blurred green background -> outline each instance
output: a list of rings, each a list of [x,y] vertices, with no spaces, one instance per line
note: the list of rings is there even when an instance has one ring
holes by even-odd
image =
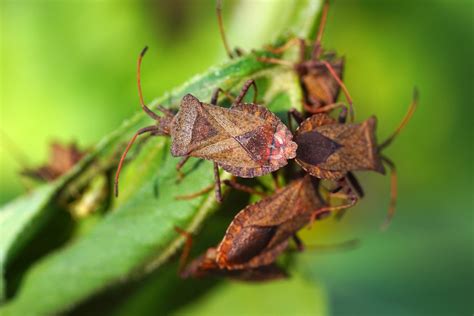
[[[464,315],[473,313],[474,275],[472,125],[473,105],[473,23],[474,7],[471,1],[350,1],[334,1],[331,7],[323,45],[346,56],[345,81],[355,101],[357,117],[361,120],[374,113],[379,118],[378,135],[381,140],[394,129],[404,114],[410,101],[414,84],[420,89],[420,105],[408,127],[386,152],[397,164],[399,176],[399,195],[398,212],[389,230],[383,233],[379,231],[389,199],[389,178],[373,174],[359,174],[368,196],[341,221],[325,221],[303,234],[308,244],[340,241],[355,237],[362,238],[361,246],[356,250],[323,254],[310,250],[294,257],[291,273],[307,287],[303,293],[293,293],[280,283],[266,285],[259,290],[270,292],[276,301],[288,300],[287,309],[274,311],[282,314],[327,313],[337,315]],[[93,145],[138,110],[135,76],[136,55],[145,44],[150,45],[150,53],[144,63],[143,80],[145,97],[149,100],[226,58],[218,33],[213,1],[196,0],[136,1],[90,1],[1,1],[1,128],[25,153],[33,165],[46,160],[48,142],[54,139],[66,141],[77,140],[81,146]],[[224,1],[224,19],[231,44],[248,50],[268,42],[278,34],[278,19],[269,24],[265,16],[277,16],[286,1],[248,0],[244,1]],[[231,304],[245,304],[249,295],[245,286],[224,281],[216,287],[202,281],[192,283],[201,294],[192,303],[180,307],[180,313],[220,314]],[[2,204],[25,191],[17,175],[20,166],[6,146],[3,134],[0,150],[0,200]],[[122,296],[128,303],[124,311],[152,310],[165,301],[155,299],[163,293],[149,278]],[[256,314],[271,313],[272,300],[251,299]],[[263,25],[276,25],[256,32]],[[141,288],[149,295],[140,295]]]

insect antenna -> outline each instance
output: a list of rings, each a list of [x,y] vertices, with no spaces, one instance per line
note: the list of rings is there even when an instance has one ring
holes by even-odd
[[[216,5],[216,14],[217,14],[219,30],[222,41],[229,58],[234,58],[234,56],[231,50],[226,37],[223,24],[222,15],[222,0],[217,0]]]
[[[146,105],[144,101],[143,96],[141,84],[141,66],[142,60],[144,56],[148,49],[148,46],[145,46],[143,50],[141,52],[138,59],[137,64],[137,81],[139,97],[140,103],[142,108],[146,113],[149,116],[153,119],[158,121],[162,118],[161,117],[155,113],[148,107]]]
[[[141,129],[136,132],[129,142],[125,150],[122,155],[118,165],[115,177],[114,184],[114,188],[115,196],[118,196],[118,186],[120,173],[127,154],[133,144],[138,136],[145,133],[149,132],[156,135],[159,134],[164,134],[163,127],[153,125]],[[159,122],[163,122],[163,118],[158,115],[146,106],[144,102],[143,97],[141,86],[141,65],[143,57],[148,49],[147,45],[141,52],[138,59],[137,66],[137,81],[139,97],[141,106],[144,111],[153,119]]]
[[[419,97],[419,93],[417,88],[415,86],[413,94],[413,98],[408,110],[401,122],[394,132],[381,144],[378,147],[379,151],[391,144],[394,139],[407,124],[411,118],[418,104]]]
[[[322,38],[326,24],[327,20],[327,17],[329,9],[329,0],[326,0],[323,6],[320,23],[318,28],[318,32],[313,46],[312,56],[311,54],[313,60],[315,60],[319,58],[321,53],[321,44]]]
[[[121,170],[122,170],[123,164],[128,153],[128,152],[138,136],[145,133],[149,132],[153,133],[154,132],[159,132],[159,128],[158,127],[153,125],[154,126],[149,126],[141,129],[136,132],[129,142],[125,150],[122,155],[118,165],[115,177],[114,184],[114,190],[116,198],[118,195],[118,190],[119,178]]]

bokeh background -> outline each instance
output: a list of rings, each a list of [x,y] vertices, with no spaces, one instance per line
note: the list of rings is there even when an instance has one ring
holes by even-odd
[[[322,221],[316,228],[303,234],[307,243],[329,243],[356,237],[361,239],[361,245],[355,250],[326,253],[311,250],[293,257],[292,273],[307,284],[308,290],[301,295],[294,295],[278,282],[262,288],[276,300],[287,300],[288,304],[281,314],[300,314],[315,311],[337,315],[465,315],[474,313],[472,299],[474,291],[473,184],[473,61],[474,9],[472,1],[402,1],[348,0],[333,2],[323,44],[346,56],[345,81],[355,101],[357,117],[362,120],[372,114],[378,115],[381,140],[394,129],[406,111],[415,85],[420,89],[420,105],[411,122],[386,153],[396,162],[399,174],[399,195],[398,212],[389,230],[382,233],[379,229],[389,200],[389,179],[376,174],[360,174],[367,197],[340,222]],[[25,191],[17,175],[20,166],[5,138],[6,133],[24,153],[32,165],[46,160],[48,143],[55,139],[66,141],[75,140],[82,146],[93,145],[138,109],[135,76],[136,55],[146,43],[151,49],[143,67],[144,94],[151,99],[226,58],[218,33],[213,0],[118,1],[13,1],[3,0],[1,4],[1,92],[0,203],[4,203]],[[267,16],[277,16],[286,0],[225,1],[224,18],[231,44],[246,49],[258,47],[274,38],[278,31],[278,20],[267,22]],[[254,313],[271,312],[271,301],[267,297],[259,303],[255,297],[249,298],[244,286],[225,281],[215,287],[205,282],[193,284],[201,295],[188,304],[182,300],[179,312],[192,314],[233,313],[228,304],[255,304]],[[124,311],[153,311],[166,301],[155,299],[167,289],[156,287],[150,278],[121,297],[130,302]],[[174,296],[169,293],[165,296],[172,302]],[[262,32],[254,31],[266,25]],[[150,293],[141,296],[140,290]]]

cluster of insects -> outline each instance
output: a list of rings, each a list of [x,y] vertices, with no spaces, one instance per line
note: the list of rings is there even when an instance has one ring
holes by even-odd
[[[274,56],[282,56],[285,51],[296,46],[299,58],[295,61],[272,57],[254,57],[260,62],[291,68],[297,75],[303,96],[301,110],[290,109],[286,124],[263,104],[257,103],[258,91],[257,83],[252,79],[247,80],[236,97],[216,86],[208,104],[189,94],[183,96],[178,112],[157,105],[160,114],[156,113],[145,104],[142,93],[140,77],[141,64],[147,48],[139,54],[137,69],[137,80],[140,104],[144,112],[156,122],[152,125],[139,129],[129,142],[120,159],[114,155],[113,161],[105,162],[92,161],[91,176],[72,183],[60,195],[60,202],[77,218],[84,217],[95,211],[101,203],[106,210],[110,203],[113,169],[118,164],[113,185],[116,197],[118,193],[119,178],[127,154],[140,134],[171,137],[171,156],[182,158],[176,167],[181,180],[184,176],[180,170],[191,156],[212,161],[214,168],[214,185],[186,196],[176,196],[175,199],[191,199],[213,190],[217,201],[223,202],[222,184],[233,189],[261,196],[261,200],[247,206],[235,215],[220,243],[189,263],[187,262],[192,244],[191,234],[177,226],[175,231],[187,240],[181,256],[179,270],[182,277],[222,276],[247,281],[265,281],[287,277],[286,271],[276,264],[277,260],[293,241],[299,251],[305,248],[297,234],[303,228],[334,214],[339,219],[364,196],[364,191],[354,174],[355,171],[373,171],[384,174],[387,166],[391,175],[391,197],[386,220],[382,227],[386,228],[394,215],[397,195],[397,177],[394,163],[381,152],[391,144],[413,115],[418,99],[416,88],[407,113],[392,135],[382,142],[376,142],[376,118],[373,116],[359,123],[355,123],[352,98],[342,79],[345,63],[344,58],[321,46],[329,5],[327,0],[324,5],[316,38],[311,45],[301,38],[291,38],[281,46],[266,48]],[[22,176],[39,181],[52,182],[75,167],[87,153],[74,144],[66,145],[55,143],[51,145],[49,163],[33,169],[23,162]],[[238,178],[258,178],[271,173],[274,181],[274,192],[266,193],[238,182]],[[218,0],[216,8],[220,33],[229,58],[238,58],[244,53],[238,49],[231,51],[224,32],[221,11],[221,4]],[[222,93],[232,103],[229,107],[219,106],[219,97]],[[220,168],[232,175],[230,180],[220,181]],[[250,89],[254,89],[252,102],[244,101]],[[337,101],[341,90],[347,102]]]
[[[363,189],[354,175],[354,171],[369,170],[384,174],[386,165],[391,171],[391,200],[384,228],[388,225],[395,211],[397,178],[394,163],[382,154],[382,150],[389,145],[409,120],[415,109],[418,99],[416,89],[408,112],[395,132],[383,142],[378,143],[375,136],[376,120],[374,116],[360,123],[355,123],[352,99],[341,78],[344,67],[344,59],[322,48],[321,42],[329,6],[326,0],[315,42],[309,47],[304,39],[294,38],[282,46],[268,49],[273,53],[280,54],[296,44],[299,49],[299,58],[297,62],[274,58],[257,58],[260,62],[276,64],[293,68],[298,75],[303,93],[303,113],[293,109],[288,112],[288,127],[264,105],[257,104],[257,86],[254,80],[248,80],[237,97],[233,98],[231,106],[227,108],[218,105],[219,94],[224,92],[229,97],[228,93],[217,87],[209,103],[202,102],[190,94],[184,96],[177,113],[158,105],[160,116],[145,105],[141,91],[140,76],[141,61],[147,49],[143,50],[138,59],[138,83],[140,102],[144,112],[154,120],[155,124],[138,130],[129,143],[122,156],[115,176],[115,194],[118,195],[119,176],[128,151],[138,136],[146,133],[171,137],[171,155],[184,158],[177,165],[178,172],[191,156],[212,161],[214,167],[216,201],[223,201],[219,168],[223,169],[235,177],[223,182],[227,185],[237,190],[264,195],[255,189],[236,182],[237,177],[254,178],[288,169],[285,174],[289,183],[279,188],[277,176],[274,177],[276,186],[275,192],[244,208],[232,220],[221,242],[190,263],[186,264],[192,243],[191,234],[176,226],[176,231],[187,239],[180,263],[180,276],[185,277],[201,277],[209,275],[219,275],[242,280],[261,281],[286,277],[286,272],[275,264],[276,260],[288,248],[291,238],[300,250],[304,248],[296,233],[304,227],[333,213],[340,217],[364,195]],[[217,10],[219,25],[224,45],[230,58],[236,57],[242,53],[230,51],[223,29],[220,5],[218,1]],[[254,89],[254,100],[251,104],[243,101],[250,88]],[[337,101],[340,90],[344,92],[347,104]],[[209,190],[205,189],[190,196],[176,198],[191,198]],[[323,180],[334,183],[329,190],[323,184]],[[330,113],[339,109],[338,118],[333,118]],[[298,126],[294,131],[291,124],[294,119]],[[333,204],[333,197],[340,200],[338,204]]]
[[[160,114],[156,113],[145,104],[142,93],[140,77],[141,64],[147,48],[139,54],[137,69],[137,80],[140,104],[144,112],[156,122],[152,125],[139,129],[129,142],[120,159],[115,154],[111,162],[92,161],[91,174],[68,184],[67,189],[60,192],[58,201],[76,218],[84,217],[100,208],[106,210],[110,204],[113,170],[118,165],[113,183],[114,191],[118,196],[119,178],[127,154],[139,135],[166,136],[171,137],[171,156],[182,158],[176,167],[180,180],[184,177],[181,170],[190,157],[212,161],[214,168],[214,185],[189,195],[174,197],[178,199],[191,199],[213,190],[217,201],[223,202],[222,185],[260,196],[261,200],[247,206],[235,215],[220,243],[189,263],[187,263],[192,244],[191,234],[177,226],[175,231],[187,240],[180,260],[179,271],[181,277],[222,276],[245,281],[265,281],[288,277],[286,271],[275,263],[293,241],[299,251],[305,248],[297,234],[303,228],[332,215],[339,219],[364,196],[363,188],[355,176],[355,171],[373,171],[384,174],[387,166],[391,175],[391,198],[383,228],[388,226],[395,212],[397,193],[397,177],[394,163],[381,152],[391,144],[413,115],[418,101],[416,88],[407,113],[392,135],[382,142],[376,142],[376,118],[373,116],[359,123],[355,123],[352,98],[342,79],[345,63],[344,58],[324,49],[321,45],[329,7],[328,0],[324,5],[316,38],[311,45],[301,38],[291,38],[281,46],[266,48],[274,56],[282,56],[285,51],[296,46],[299,58],[295,61],[272,57],[254,57],[261,63],[273,64],[291,69],[296,73],[303,96],[301,112],[294,108],[288,111],[287,125],[264,105],[257,102],[258,90],[257,83],[252,79],[247,80],[236,97],[216,86],[208,104],[189,94],[183,96],[178,112],[157,105]],[[51,154],[48,163],[36,168],[30,168],[16,149],[17,159],[23,166],[21,173],[26,178],[50,183],[74,168],[87,153],[73,144],[52,143],[50,150]],[[274,187],[273,193],[266,193],[238,182],[238,178],[258,178],[268,174],[273,175]],[[238,49],[230,50],[224,31],[221,12],[221,4],[218,0],[216,8],[220,33],[229,58],[238,58],[245,53]],[[229,107],[219,106],[219,97],[222,93],[232,103]],[[219,168],[231,174],[232,179],[221,181]],[[252,102],[244,101],[250,89],[254,89]],[[346,102],[337,101],[342,90]]]
[[[212,187],[182,198],[192,198],[214,188],[217,202],[223,200],[221,185],[264,196],[257,202],[249,205],[236,214],[228,228],[221,242],[190,263],[186,263],[192,243],[191,234],[176,226],[176,231],[187,239],[181,259],[180,272],[181,277],[198,277],[217,275],[243,280],[260,281],[286,277],[286,272],[276,264],[276,260],[289,246],[292,239],[301,251],[304,247],[297,234],[302,228],[333,214],[339,218],[365,194],[354,174],[355,171],[373,171],[384,174],[387,166],[391,175],[391,200],[384,228],[388,225],[395,212],[397,178],[394,163],[383,154],[382,150],[390,144],[408,122],[416,107],[418,98],[416,90],[407,114],[393,134],[384,141],[378,142],[376,138],[376,118],[373,116],[359,123],[354,122],[353,102],[348,90],[342,80],[344,59],[333,52],[324,50],[321,44],[329,5],[326,0],[315,42],[309,46],[304,39],[294,38],[281,46],[268,48],[276,57],[296,45],[300,51],[297,62],[276,58],[255,57],[262,63],[270,63],[292,68],[298,75],[303,96],[303,112],[293,109],[288,112],[287,126],[263,104],[257,104],[257,83],[250,78],[235,98],[217,86],[208,104],[189,94],[184,96],[177,113],[158,105],[159,115],[145,104],[142,94],[140,79],[141,63],[147,47],[140,54],[137,67],[139,96],[142,109],[155,123],[137,131],[130,141],[119,162],[115,178],[115,194],[118,195],[119,176],[129,150],[139,135],[167,136],[171,137],[171,156],[183,157],[177,166],[178,172],[191,156],[213,162],[215,183]],[[275,192],[267,194],[237,182],[238,178],[256,178],[268,174],[274,175]],[[217,7],[219,26],[225,47],[230,58],[238,57],[243,52],[230,50],[223,30],[220,3]],[[222,92],[233,102],[229,107],[219,106],[219,96]],[[220,181],[220,167],[233,176],[231,180]],[[250,104],[243,100],[252,87],[254,99]],[[285,185],[281,187],[277,173],[284,174]],[[346,102],[337,102],[340,90],[344,93]]]

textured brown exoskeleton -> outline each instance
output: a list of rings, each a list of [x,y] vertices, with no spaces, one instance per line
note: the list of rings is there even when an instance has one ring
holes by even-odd
[[[356,200],[355,196],[344,195],[345,199],[350,199],[349,203],[336,206],[328,206],[321,197],[318,190],[319,180],[307,175],[291,182],[285,187],[278,190],[273,194],[245,208],[236,215],[229,226],[223,239],[217,248],[209,248],[205,254],[201,256],[185,267],[185,262],[191,246],[191,237],[187,235],[187,242],[181,258],[180,269],[182,277],[194,276],[199,277],[210,275],[221,275],[240,279],[263,280],[275,279],[284,276],[283,272],[275,264],[276,259],[289,246],[289,239],[293,238],[300,250],[304,247],[296,234],[302,228],[316,219],[322,218],[332,211],[343,209],[352,206]],[[178,232],[186,236],[185,232],[177,228]]]
[[[84,151],[79,150],[75,143],[73,143],[66,145],[55,142],[50,145],[50,154],[48,163],[37,168],[25,168],[21,172],[21,174],[34,179],[47,182],[55,180],[70,170],[84,157],[85,153]]]
[[[252,268],[273,263],[281,252],[286,249],[290,238],[294,239],[298,246],[302,246],[296,234],[302,228],[316,219],[322,218],[330,212],[347,208],[355,204],[357,198],[349,192],[345,197],[350,202],[337,206],[330,206],[319,196],[319,180],[307,175],[291,182],[286,186],[278,190],[273,194],[245,208],[237,214],[229,226],[223,239],[217,248],[216,261],[220,268],[225,268],[230,270]]]
[[[225,277],[237,280],[243,281],[260,282],[280,279],[288,277],[287,273],[281,268],[275,264],[266,265],[253,268],[249,268],[238,270],[229,270],[225,268],[220,268],[216,262],[216,248],[210,248],[202,255],[192,261],[188,264],[185,263],[192,245],[192,239],[189,233],[176,227],[175,230],[186,238],[186,243],[180,261],[179,273],[181,278],[201,278],[213,276],[221,277]]]
[[[297,62],[295,63],[275,58],[258,58],[258,60],[265,62],[289,66],[295,69],[299,76],[302,89],[303,89],[304,99],[303,105],[306,112],[313,113],[326,112],[340,105],[336,103],[338,97],[340,88],[342,88],[350,107],[351,120],[353,119],[352,100],[348,91],[341,79],[343,74],[344,64],[344,58],[338,57],[332,52],[324,52],[321,46],[321,42],[327,18],[327,14],[329,9],[329,1],[325,1],[323,9],[316,39],[311,49],[309,58],[307,58],[305,39],[299,38],[292,38],[287,43],[280,47],[276,48],[270,48],[269,51],[279,54],[283,52],[294,45],[298,45],[299,49],[299,57]]]
[[[374,116],[359,124],[345,124],[345,115],[348,111],[343,111],[338,121],[325,114],[316,114],[308,118],[301,123],[295,134],[295,140],[298,145],[296,161],[304,170],[315,177],[323,179],[338,180],[347,176],[350,171],[370,170],[385,174],[384,163],[390,167],[392,176],[392,195],[386,225],[390,220],[394,213],[396,201],[396,176],[394,163],[381,154],[381,150],[389,145],[400,131],[408,122],[416,108],[418,100],[418,93],[415,88],[413,99],[408,111],[398,128],[388,139],[381,144],[377,144],[375,133],[376,120]]]
[[[296,145],[292,140],[292,133],[281,121],[278,117],[265,108],[254,103],[243,103],[242,101],[251,86],[255,88],[255,98],[257,89],[254,80],[248,80],[230,108],[217,107],[217,100],[220,89],[216,89],[209,104],[201,102],[195,97],[189,94],[183,97],[179,111],[174,115],[171,111],[158,107],[165,115],[161,117],[150,110],[143,101],[140,84],[140,68],[142,57],[146,51],[146,47],[140,55],[138,62],[138,83],[140,99],[143,110],[156,121],[156,125],[151,126],[140,129],[133,137],[126,148],[118,167],[115,180],[117,193],[119,174],[126,154],[138,135],[145,133],[153,135],[170,135],[172,140],[171,155],[185,157],[177,166],[178,171],[190,156],[213,161],[216,181],[216,197],[221,200],[218,166],[238,177],[250,178],[260,176],[275,171],[287,164],[287,160],[296,157]]]

